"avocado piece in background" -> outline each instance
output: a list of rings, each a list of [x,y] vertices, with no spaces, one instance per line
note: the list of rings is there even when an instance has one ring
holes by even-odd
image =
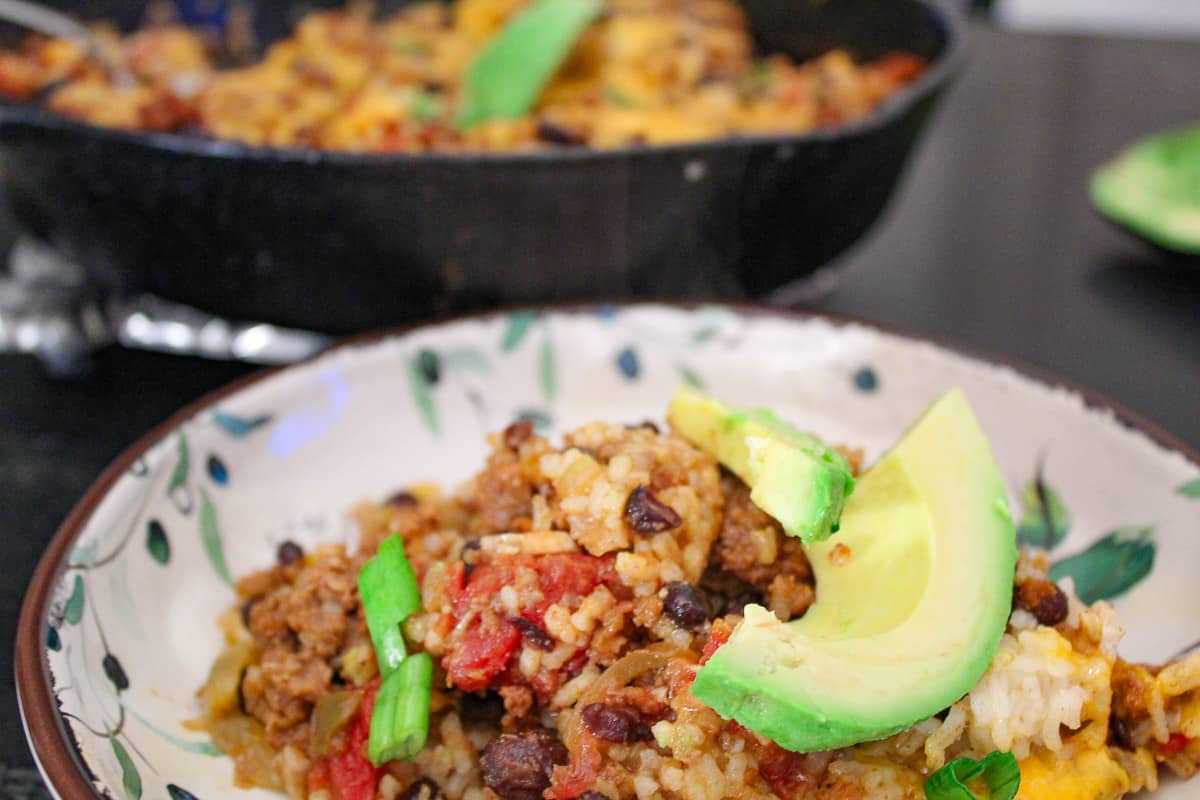
[[[1097,170],[1090,183],[1091,200],[1098,210],[1110,219],[1150,242],[1171,251],[1200,256],[1200,126],[1159,134],[1140,141]]]
[[[988,443],[962,393],[956,389],[939,399],[891,451],[859,478],[856,491],[848,501],[837,537],[805,546],[816,577],[816,601],[800,619],[784,624],[761,606],[747,606],[743,622],[698,674],[691,692],[717,712],[795,752],[823,751],[888,737],[947,708],[975,686],[995,656],[1011,610],[1012,585],[1017,552],[1006,490]]]
[[[825,539],[837,530],[844,505],[855,484],[851,468],[845,457],[816,438],[799,430],[767,409],[734,409],[696,390],[684,387],[677,392],[668,409],[668,422],[680,433],[698,447],[714,456],[751,488],[751,501],[777,520],[788,534],[809,542]]]

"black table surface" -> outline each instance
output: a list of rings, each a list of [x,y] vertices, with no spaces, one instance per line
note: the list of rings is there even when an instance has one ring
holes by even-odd
[[[938,115],[888,215],[869,240],[848,256],[838,289],[810,305],[935,336],[1025,362],[1095,389],[1153,420],[1194,448],[1200,446],[1200,267],[1171,263],[1098,220],[1089,207],[1085,187],[1090,171],[1135,137],[1194,120],[1200,100],[1200,43],[1002,33],[980,28],[975,33],[972,59]],[[36,560],[57,526],[101,469],[129,442],[186,402],[244,373],[250,367],[114,349],[101,354],[93,377],[72,383],[50,382],[31,358],[0,357],[0,601],[0,674],[12,675],[11,648],[19,605]],[[35,796],[33,765],[23,738],[11,683],[0,690],[0,797]]]

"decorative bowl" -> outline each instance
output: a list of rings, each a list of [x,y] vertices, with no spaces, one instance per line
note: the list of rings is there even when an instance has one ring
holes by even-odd
[[[1098,595],[1114,597],[1126,628],[1123,655],[1136,660],[1164,660],[1200,638],[1200,585],[1193,574],[1200,555],[1200,456],[1144,422],[1088,393],[941,346],[848,321],[747,308],[640,305],[494,313],[355,340],[300,365],[253,376],[188,406],[131,447],[103,474],[57,533],[40,564],[22,609],[17,646],[17,689],[31,746],[51,790],[60,798],[268,798],[269,792],[234,790],[231,764],[184,722],[199,715],[195,695],[222,640],[214,618],[233,601],[231,577],[268,563],[284,538],[310,544],[349,540],[354,530],[347,511],[360,498],[379,498],[404,485],[427,479],[451,486],[469,477],[485,455],[484,435],[522,416],[556,434],[595,418],[631,422],[660,417],[680,381],[701,385],[732,402],[765,404],[830,440],[864,447],[869,461],[891,443],[933,398],[952,386],[964,389],[989,436],[1009,487],[1023,539],[1051,544],[1055,559],[1080,553],[1111,567]],[[1048,524],[1027,506],[1038,475],[1055,508]],[[1191,793],[1167,783],[1155,797],[1178,800]]]

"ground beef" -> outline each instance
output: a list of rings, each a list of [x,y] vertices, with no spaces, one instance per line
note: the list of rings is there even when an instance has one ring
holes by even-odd
[[[812,571],[799,539],[785,535],[777,522],[751,502],[749,489],[736,476],[722,476],[722,488],[726,497],[723,521],[713,553],[713,562],[720,569],[745,582],[765,596],[771,609],[783,619],[790,619],[803,613],[814,600]]]
[[[317,698],[331,688],[335,672],[330,662],[351,642],[367,638],[355,591],[357,568],[340,548],[317,549],[309,560],[298,559],[239,581],[239,590],[260,593],[247,597],[247,625],[261,656],[258,665],[247,670],[241,686],[244,708],[263,723],[272,745],[301,744],[307,740],[309,713]]]
[[[476,499],[478,506],[477,533],[482,534],[527,530],[532,511],[533,488],[523,475],[519,463],[499,463],[491,465],[478,475]]]

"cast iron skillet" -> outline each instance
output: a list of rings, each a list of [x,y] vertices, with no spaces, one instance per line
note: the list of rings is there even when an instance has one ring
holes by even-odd
[[[964,54],[965,22],[954,0],[749,0],[747,8],[760,50],[804,59],[840,45],[864,59],[903,49],[931,60],[931,70],[862,123],[800,136],[742,138],[686,145],[601,151],[566,149],[514,155],[370,155],[247,147],[193,136],[129,133],[80,124],[23,104],[0,105],[0,185],[22,224],[84,265],[98,285],[129,291],[149,291],[232,318],[255,319],[335,333],[488,304],[620,296],[757,295],[815,271],[856,241],[880,215],[922,126]],[[261,2],[259,27],[282,33],[299,3]],[[56,5],[86,14],[119,12],[131,23],[139,4],[60,0]]]

